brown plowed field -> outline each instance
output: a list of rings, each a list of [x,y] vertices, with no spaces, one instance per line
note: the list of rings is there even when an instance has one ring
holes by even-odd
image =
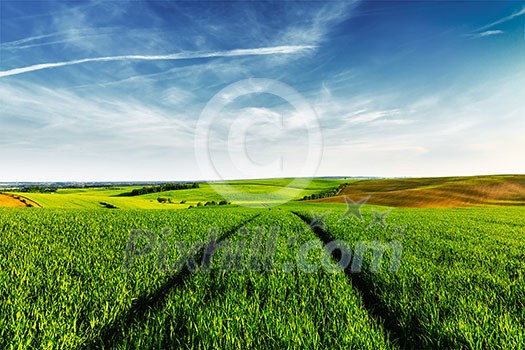
[[[314,202],[344,202],[344,196],[357,200],[370,195],[367,204],[381,205],[395,207],[454,207],[500,205],[525,205],[525,175],[500,175],[496,176],[455,177],[433,178],[414,178],[361,180],[346,186],[338,196],[316,200]]]

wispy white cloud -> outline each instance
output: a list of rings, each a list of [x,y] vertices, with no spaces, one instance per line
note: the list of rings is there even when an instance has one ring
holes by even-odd
[[[351,125],[361,124],[365,123],[376,122],[382,118],[399,114],[399,110],[388,110],[384,111],[374,111],[370,112],[366,111],[362,113],[358,113],[355,117],[353,114],[351,118],[345,118],[348,124]]]
[[[503,34],[505,33],[501,30],[488,30],[478,34],[480,35],[478,36],[483,37],[496,35]]]
[[[50,89],[30,83],[15,83],[0,83],[0,102],[2,106],[2,127],[6,134],[0,144],[8,145],[17,140],[30,140],[28,146],[41,151],[53,152],[71,146],[73,154],[80,148],[88,149],[96,154],[110,149],[117,153],[133,147],[137,150],[151,149],[152,144],[156,147],[180,147],[192,140],[194,121],[170,109],[160,108],[154,104],[129,97],[125,99],[121,97],[117,98],[109,91],[86,94],[78,94],[62,89]]]
[[[230,57],[242,56],[265,55],[294,54],[314,48],[316,46],[308,45],[295,46],[282,46],[246,49],[236,49],[227,51],[207,52],[182,53],[162,55],[135,55],[113,56],[89,58],[60,62],[39,64],[30,66],[12,69],[5,71],[0,71],[0,77],[4,77],[26,73],[50,68],[54,68],[93,62],[123,61],[140,60],[146,61],[169,60],[181,60],[201,58]]]
[[[309,20],[299,24],[294,24],[286,28],[280,39],[284,42],[290,41],[303,44],[318,45],[325,39],[332,27],[340,23],[350,15],[349,8],[359,3],[359,0],[353,0],[355,1],[332,2],[328,2],[321,8],[314,13]]]
[[[70,44],[90,41],[90,39],[96,38],[100,43],[100,37],[110,35],[117,29],[112,27],[102,28],[95,28],[84,27],[86,28],[72,29],[68,30],[33,36],[11,41],[0,43],[0,49],[7,50],[19,50],[51,45],[62,44]]]
[[[33,43],[43,39],[53,38],[62,35],[62,33],[49,33],[51,34],[37,35],[17,40],[0,43],[0,47],[3,48],[10,48],[17,47],[21,44],[33,44]]]
[[[349,97],[332,90],[329,81],[322,84],[318,93],[319,99],[315,106],[321,120],[325,142],[325,157],[320,168],[328,174],[349,172],[361,175],[403,176],[489,173],[510,171],[522,173],[523,166],[517,165],[521,150],[525,147],[525,141],[517,136],[524,133],[525,124],[521,116],[525,112],[518,95],[522,91],[517,87],[522,85],[525,78],[524,74],[514,74],[476,84],[459,92],[455,87],[430,91],[423,95],[410,90],[402,92],[404,99],[392,98],[388,92],[378,90],[372,95],[363,93]],[[473,149],[473,145],[484,145],[487,147]],[[326,95],[330,100],[323,100]]]
[[[486,30],[480,33],[474,33],[466,34],[465,37],[473,39],[485,38],[497,35],[501,35],[505,34],[505,32],[501,30]]]

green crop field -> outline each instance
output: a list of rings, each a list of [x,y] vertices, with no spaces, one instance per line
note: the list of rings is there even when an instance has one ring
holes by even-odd
[[[122,209],[186,209],[191,205],[195,206],[200,202],[214,201],[219,202],[225,198],[216,191],[232,197],[233,204],[241,205],[258,204],[251,199],[251,194],[264,194],[268,205],[290,199],[299,199],[306,195],[322,192],[336,187],[340,184],[355,181],[351,179],[328,179],[316,178],[314,179],[300,179],[297,187],[284,187],[290,185],[291,179],[242,180],[226,182],[202,183],[199,188],[195,189],[169,191],[133,196],[125,196],[133,190],[141,187],[93,188],[73,188],[59,189],[54,193],[13,193],[30,199],[42,207],[55,209],[62,208],[91,209],[102,208],[101,202],[110,204]],[[173,200],[170,204],[160,203],[156,200],[161,197]],[[286,190],[275,193],[283,188]]]
[[[208,183],[199,188],[148,194],[132,197],[122,195],[135,187],[84,189],[60,189],[55,193],[23,193],[43,208],[0,208],[0,349],[42,348],[47,349],[80,348],[307,348],[390,349],[402,348],[447,349],[525,349],[525,207],[400,208],[366,205],[359,208],[345,203],[298,201],[301,196],[324,192],[350,180],[314,179],[305,190],[294,188],[286,190],[294,200],[272,208],[248,208],[250,193],[268,194],[269,202],[280,200],[270,193],[289,183],[288,179],[236,181],[227,184],[249,194],[230,205],[187,208],[200,202],[224,200]],[[173,198],[172,203],[158,203],[158,196]],[[119,209],[105,209],[99,202],[111,203]]]
[[[382,264],[376,273],[365,269],[351,276],[355,283],[372,301],[370,307],[375,312],[383,317],[385,327],[393,331],[406,347],[413,348],[473,348],[482,349],[495,348],[516,349],[525,347],[525,210],[521,208],[467,208],[463,209],[396,209],[386,219],[387,228],[380,225],[369,226],[374,222],[372,213],[365,214],[364,222],[337,222],[341,214],[336,208],[328,214],[323,231],[329,240],[340,239],[349,242],[363,241],[368,243],[378,241],[388,250],[388,243],[394,240],[402,242],[403,254],[399,270],[394,275],[389,269],[389,263]],[[364,259],[372,264],[373,254],[367,254]],[[395,233],[401,228],[405,231],[401,236]],[[311,214],[304,211],[303,216],[311,218]]]

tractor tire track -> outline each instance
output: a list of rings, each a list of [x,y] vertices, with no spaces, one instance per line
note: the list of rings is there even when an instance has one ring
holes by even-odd
[[[366,280],[362,277],[365,272],[357,273],[351,273],[351,264],[344,270],[349,283],[353,288],[361,294],[364,307],[368,313],[382,328],[386,337],[394,347],[404,349],[410,349],[419,348],[418,343],[414,342],[413,339],[408,339],[406,335],[411,333],[410,330],[406,330],[398,323],[395,315],[389,311],[380,298],[371,291]],[[311,229],[325,245],[336,238],[325,230],[315,225]],[[311,222],[307,217],[297,212],[291,212],[310,226]],[[341,255],[339,250],[332,251],[332,258],[336,261],[340,261]]]
[[[146,311],[152,311],[156,312],[160,311],[165,304],[169,293],[175,288],[181,287],[186,279],[193,273],[186,268],[184,268],[172,276],[154,292],[142,296],[135,300],[130,308],[124,312],[112,322],[103,327],[97,336],[83,343],[77,349],[98,349],[113,348],[125,339],[123,329],[130,329],[132,325],[139,323],[144,320]],[[238,229],[262,215],[258,214],[244,221],[217,239],[223,240],[228,238],[238,231]],[[186,328],[184,324],[184,319],[178,319],[177,329],[183,332]],[[195,261],[201,261],[204,253],[205,246],[195,256]]]

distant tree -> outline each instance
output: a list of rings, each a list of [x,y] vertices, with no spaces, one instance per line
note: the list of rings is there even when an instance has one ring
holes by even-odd
[[[104,202],[100,202],[101,205],[108,209],[117,209],[119,208],[109,203]]]
[[[165,192],[166,191],[179,190],[194,189],[200,187],[198,183],[194,182],[193,183],[179,184],[181,183],[171,184],[163,184],[156,186],[146,186],[139,189],[135,189],[125,195],[131,196],[135,196],[153,193]]]

